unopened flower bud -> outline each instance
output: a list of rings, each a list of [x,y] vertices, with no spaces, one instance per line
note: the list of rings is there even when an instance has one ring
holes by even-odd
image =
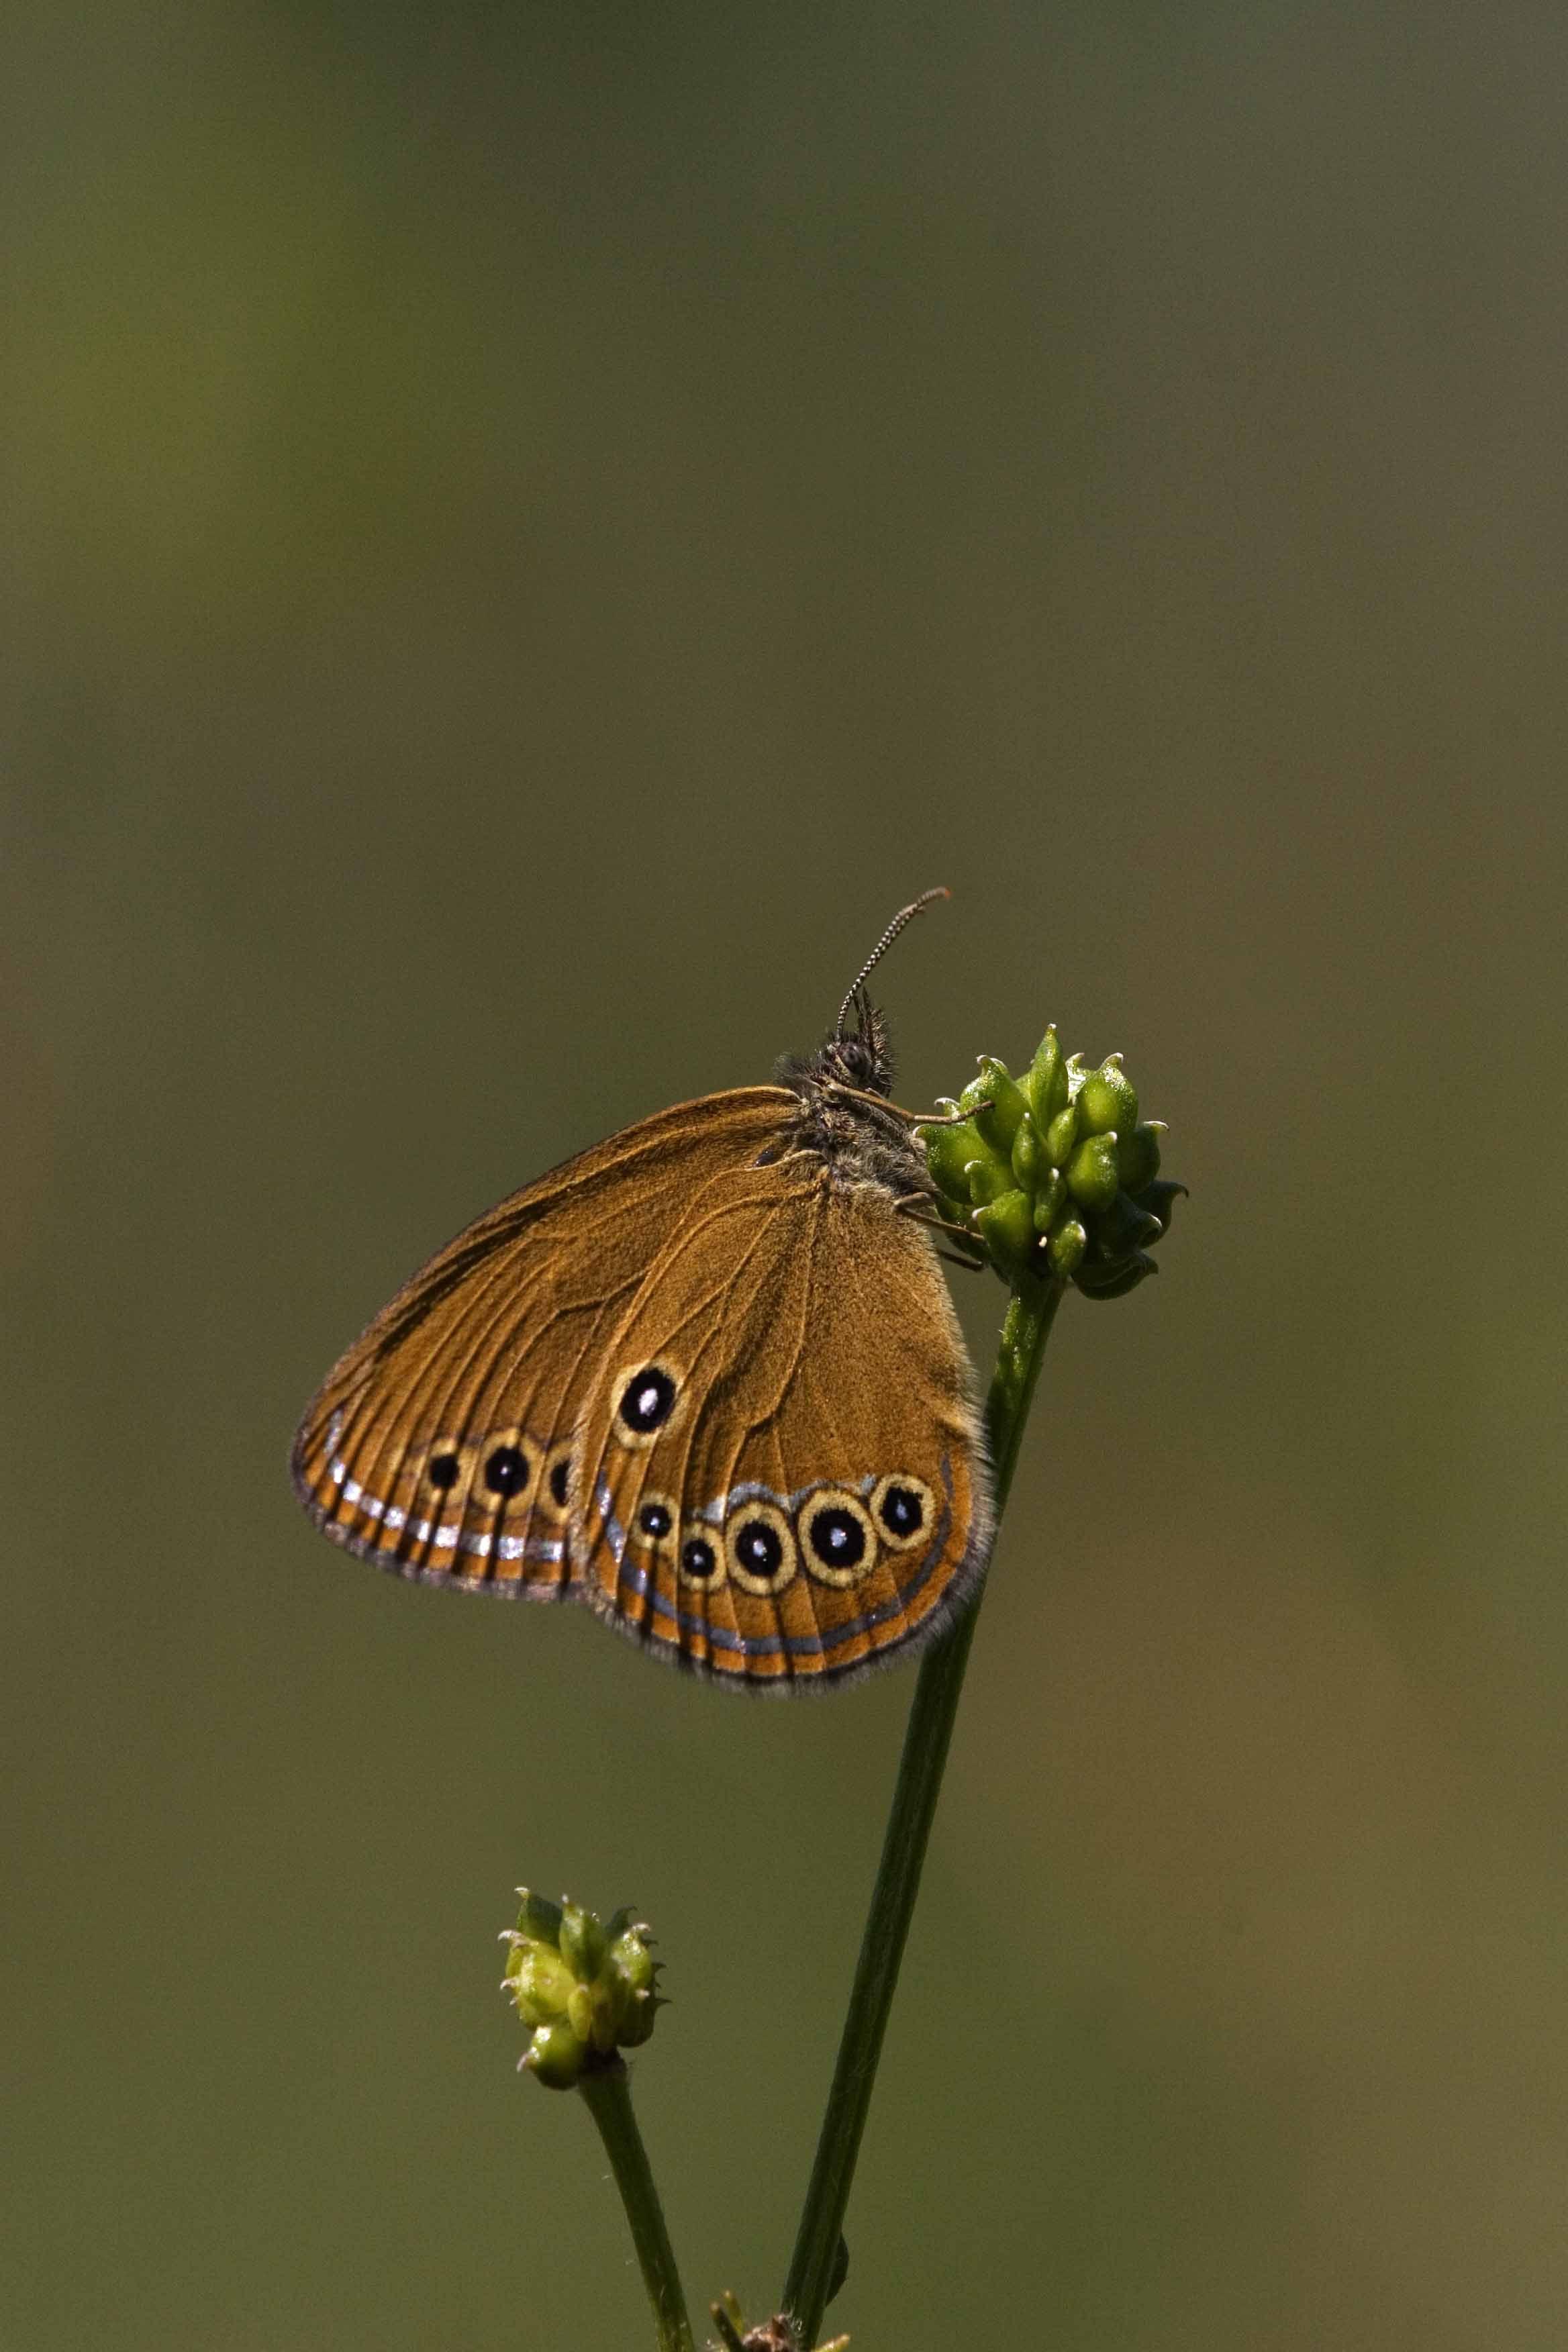
[[[1120,1133],[1131,1130],[1137,1124],[1138,1100],[1136,1091],[1122,1070],[1121,1054],[1113,1054],[1096,1070],[1089,1071],[1077,1096],[1077,1105],[1085,1133],[1102,1134],[1114,1129]]]
[[[994,1262],[1021,1271],[1031,1260],[1036,1242],[1031,1199],[1024,1191],[1016,1189],[1003,1193],[995,1201],[974,1211],[973,1223]]]
[[[1055,1117],[1068,1102],[1068,1088],[1066,1064],[1054,1024],[1047,1029],[1022,1082],[1036,1124],[1042,1135]]]
[[[917,1140],[922,1146],[931,1172],[943,1195],[952,1200],[967,1197],[968,1184],[964,1171],[970,1162],[982,1156],[983,1145],[972,1120],[956,1125],[917,1129]]]
[[[994,1158],[988,1154],[969,1162],[964,1171],[966,1187],[972,1203],[978,1206],[998,1199],[1005,1192],[1013,1189],[1014,1180],[1010,1163],[1005,1159]]]
[[[568,2089],[575,2086],[588,2061],[588,2048],[565,2021],[538,2027],[521,2064],[545,2086],[554,2089]]]
[[[1142,1192],[1158,1174],[1160,1164],[1160,1136],[1164,1130],[1164,1123],[1156,1121],[1127,1128],[1118,1125],[1118,1163],[1121,1187],[1130,1194],[1136,1195]]]
[[[1043,1161],[1043,1150],[1032,1115],[1026,1110],[1014,1137],[1010,1155],[1011,1171],[1018,1184],[1027,1192],[1033,1192]]]
[[[515,1947],[506,1970],[505,1986],[524,2021],[534,2026],[557,2021],[567,2013],[569,2000],[576,1981],[563,1960],[547,1947],[524,1941]]]
[[[1083,1260],[1088,1247],[1088,1233],[1082,1223],[1074,1217],[1061,1222],[1050,1234],[1047,1244],[1047,1255],[1052,1271],[1058,1276],[1065,1276],[1072,1275]]]
[[[1043,1139],[1047,1160],[1053,1167],[1066,1167],[1079,1139],[1079,1124],[1076,1105],[1070,1104],[1062,1108],[1050,1121]]]
[[[563,1903],[560,1936],[560,1952],[580,1981],[590,1982],[598,1973],[606,1957],[607,1946],[604,1927],[595,1914],[573,1903]]]
[[[973,1111],[973,1123],[984,1143],[1001,1155],[1008,1152],[1020,1121],[1028,1108],[1026,1098],[1004,1063],[992,1056],[981,1056],[979,1083],[983,1096],[983,1105]]]
[[[1080,1207],[1100,1210],[1108,1208],[1116,1196],[1120,1181],[1114,1133],[1087,1137],[1079,1146],[1064,1169],[1068,1189]]]

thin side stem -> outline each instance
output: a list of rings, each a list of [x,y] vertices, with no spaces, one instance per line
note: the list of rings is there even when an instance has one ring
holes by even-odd
[[[600,2133],[621,2198],[654,2315],[658,2352],[694,2352],[694,2341],[676,2262],[648,2159],[635,2116],[626,2066],[618,2059],[611,2065],[584,2074],[577,2085]]]
[[[917,1680],[884,1842],[836,2067],[784,2300],[806,2347],[816,2344],[885,2031],[919,1885],[982,1597],[978,1596],[950,1634],[928,1650]],[[998,1521],[1007,1497],[1047,1339],[1064,1286],[1025,1277],[1010,1297],[987,1399],[986,1419]]]

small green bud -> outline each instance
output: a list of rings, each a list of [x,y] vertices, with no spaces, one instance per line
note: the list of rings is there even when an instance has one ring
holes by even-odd
[[[973,1120],[985,1145],[1001,1155],[1008,1152],[1020,1121],[1028,1108],[1026,1098],[1004,1063],[992,1056],[981,1056],[981,1081],[985,1108],[975,1108]]]
[[[1160,1163],[1159,1136],[1164,1131],[1164,1122],[1150,1122],[1131,1128],[1118,1127],[1118,1164],[1122,1189],[1133,1195],[1141,1193],[1158,1173]]]
[[[1068,1072],[1054,1024],[1047,1032],[1022,1082],[1036,1123],[1042,1134],[1068,1100]]]
[[[574,1982],[567,2004],[567,2021],[578,2040],[585,2044],[595,2040],[595,2008],[593,1988],[581,1982]]]
[[[531,2027],[555,2021],[566,2015],[575,1979],[561,1957],[545,1946],[524,1942],[516,1946],[507,1966],[505,1986],[523,2021]]]
[[[994,1201],[1013,1188],[1012,1171],[1007,1161],[987,1155],[968,1162],[965,1171],[966,1186],[972,1203],[978,1206]]]
[[[1088,1073],[1078,1097],[1078,1108],[1086,1131],[1092,1134],[1129,1131],[1137,1124],[1138,1102],[1137,1093],[1122,1070],[1121,1054],[1113,1054],[1097,1069]]]
[[[1031,1258],[1036,1239],[1032,1205],[1028,1194],[1014,1189],[974,1213],[973,1223],[994,1262],[1003,1266],[1020,1268]]]
[[[1066,1178],[1058,1168],[1051,1168],[1035,1191],[1034,1221],[1037,1234],[1047,1234],[1057,1220],[1067,1198]]]
[[[1159,1218],[1132,1200],[1125,1191],[1121,1191],[1108,1207],[1093,1218],[1091,1235],[1091,1252],[1098,1260],[1120,1262],[1159,1241],[1163,1230]]]
[[[1088,1233],[1083,1223],[1075,1218],[1067,1218],[1051,1233],[1047,1244],[1047,1258],[1053,1272],[1061,1276],[1068,1276],[1074,1274],[1083,1259],[1088,1248]]]
[[[596,1977],[606,1958],[607,1945],[605,1929],[597,1916],[579,1905],[565,1903],[563,1907],[560,1938],[561,1954],[580,1981],[587,1983]]]
[[[1012,1171],[1019,1186],[1033,1193],[1037,1177],[1045,1164],[1037,1130],[1031,1114],[1026,1110],[1015,1135],[1010,1154]]]
[[[1079,1125],[1076,1105],[1068,1105],[1061,1109],[1050,1121],[1043,1139],[1047,1160],[1052,1167],[1064,1168],[1070,1158],[1079,1138]]]
[[[516,1891],[522,1900],[517,1922],[517,1933],[521,1936],[558,1948],[563,1915],[561,1906],[526,1887],[519,1887]]]
[[[1142,1252],[1117,1265],[1100,1266],[1087,1265],[1079,1269],[1075,1278],[1079,1288],[1085,1297],[1099,1300],[1110,1300],[1124,1296],[1147,1276],[1159,1271],[1155,1262]]]
[[[607,1973],[619,1996],[628,2001],[640,1993],[652,1990],[656,1979],[656,1965],[647,1944],[634,1927],[616,1937],[610,1946],[607,1963]]]
[[[521,2063],[542,2084],[553,2089],[571,2089],[578,2082],[587,2061],[588,2048],[563,2021],[538,2027]]]
[[[1172,1221],[1174,1198],[1187,1196],[1187,1188],[1179,1182],[1162,1179],[1142,1187],[1138,1202],[1160,1219],[1163,1231],[1168,1231]]]
[[[972,1120],[960,1125],[948,1127],[929,1127],[916,1129],[917,1139],[923,1150],[929,1170],[942,1192],[949,1198],[960,1198],[968,1192],[964,1171],[969,1163],[984,1153],[985,1150]]]
[[[1082,1208],[1106,1209],[1114,1199],[1120,1185],[1115,1133],[1086,1137],[1067,1164],[1064,1171],[1068,1190]]]

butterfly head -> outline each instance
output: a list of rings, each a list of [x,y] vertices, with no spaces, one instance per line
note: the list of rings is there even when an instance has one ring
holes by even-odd
[[[855,1016],[855,1028],[847,1029],[843,1013],[835,1032],[807,1062],[810,1076],[890,1097],[893,1079],[893,1059],[886,1016],[870,998],[863,982],[858,982],[845,1009]]]

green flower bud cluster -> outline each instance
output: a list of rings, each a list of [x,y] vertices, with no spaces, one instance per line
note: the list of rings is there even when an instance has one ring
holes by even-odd
[[[1053,1024],[1026,1069],[1016,1079],[996,1057],[981,1056],[978,1073],[955,1101],[941,1098],[953,1123],[917,1129],[940,1195],[940,1214],[961,1228],[1008,1282],[1027,1271],[1044,1278],[1070,1279],[1087,1297],[1121,1297],[1156,1268],[1148,1254],[1169,1226],[1173,1201],[1185,1187],[1159,1178],[1162,1121],[1140,1121],[1138,1095],[1115,1053],[1097,1067],[1087,1067],[1081,1055],[1064,1056]]]
[[[510,1948],[502,1986],[532,2034],[521,2065],[551,2088],[570,2089],[592,2067],[610,2063],[618,2049],[636,2046],[649,2039],[660,2001],[655,1990],[658,1968],[649,1950],[649,1930],[628,1906],[616,1911],[608,1922],[564,1897],[560,1905],[522,1887],[517,1927],[502,1935]]]

